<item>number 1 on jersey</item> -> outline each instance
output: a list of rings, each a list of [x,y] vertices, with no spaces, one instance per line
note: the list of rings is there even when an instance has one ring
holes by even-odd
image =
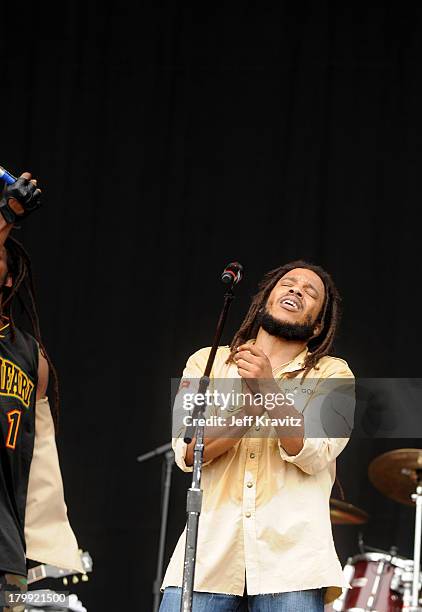
[[[17,409],[14,409],[6,413],[9,425],[8,435],[6,441],[6,447],[11,449],[15,449],[17,437],[18,432],[20,423],[21,415],[21,411]]]

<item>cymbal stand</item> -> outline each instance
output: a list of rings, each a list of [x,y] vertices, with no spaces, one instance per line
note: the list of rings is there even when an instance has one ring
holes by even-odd
[[[415,503],[416,507],[415,518],[414,552],[413,575],[412,592],[411,607],[409,608],[409,612],[413,612],[420,611],[419,602],[419,595],[420,583],[419,585],[420,571],[422,521],[422,470],[416,470],[416,493],[412,494],[412,499]]]

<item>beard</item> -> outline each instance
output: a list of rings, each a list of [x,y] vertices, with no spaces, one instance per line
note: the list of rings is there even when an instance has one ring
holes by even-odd
[[[283,321],[275,318],[264,308],[262,312],[258,313],[257,320],[258,324],[270,335],[292,341],[309,341],[314,335],[315,322],[311,322],[309,315],[308,320],[303,323],[292,323]]]

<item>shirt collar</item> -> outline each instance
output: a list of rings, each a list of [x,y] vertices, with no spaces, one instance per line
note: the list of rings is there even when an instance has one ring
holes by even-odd
[[[305,360],[309,352],[308,348],[306,346],[297,356],[277,373],[276,376],[290,372],[298,371],[302,370],[304,366]]]

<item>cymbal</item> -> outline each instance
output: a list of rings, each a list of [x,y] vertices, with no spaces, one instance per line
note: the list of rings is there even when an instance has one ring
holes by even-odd
[[[362,510],[351,504],[334,498],[330,498],[330,516],[332,524],[345,524],[349,525],[356,524],[362,524],[367,522],[369,518],[368,514]]]
[[[404,448],[387,452],[375,458],[370,464],[368,470],[369,479],[374,486],[384,495],[400,503],[408,505],[415,505],[411,498],[411,494],[415,493],[417,485],[417,470],[422,474],[422,449],[408,449]]]

